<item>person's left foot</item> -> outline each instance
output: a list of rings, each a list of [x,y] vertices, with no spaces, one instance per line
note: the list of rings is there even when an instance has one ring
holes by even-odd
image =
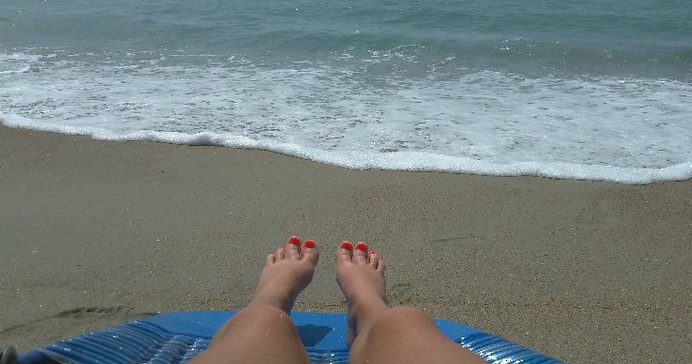
[[[257,286],[255,294],[249,305],[268,305],[276,307],[289,313],[297,296],[308,286],[312,279],[319,255],[319,251],[315,243],[311,240],[306,240],[302,245],[299,238],[292,236],[286,245],[281,247],[268,255]]]

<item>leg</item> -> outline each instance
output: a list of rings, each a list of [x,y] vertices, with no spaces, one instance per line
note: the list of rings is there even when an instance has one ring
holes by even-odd
[[[256,291],[249,305],[244,309],[238,312],[218,330],[209,347],[192,361],[195,363],[309,363],[309,359],[296,329],[288,315],[297,296],[311,282],[319,253],[313,241],[308,240],[302,246],[298,238],[292,237],[287,245],[268,255],[266,262],[261,274]]]
[[[351,349],[350,362],[355,364],[362,363],[483,363],[486,362],[468,350],[455,343],[440,332],[430,318],[421,310],[408,307],[398,307],[390,308],[385,301],[385,288],[384,263],[374,251],[369,251],[366,244],[358,243],[354,251],[351,243],[345,241],[337,252],[337,280],[346,298],[348,306],[348,333],[347,342]]]

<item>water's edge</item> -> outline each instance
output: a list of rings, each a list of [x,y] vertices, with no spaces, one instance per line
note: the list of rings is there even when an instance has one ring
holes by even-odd
[[[338,167],[357,170],[384,170],[452,173],[509,177],[514,176],[530,176],[554,179],[610,182],[626,184],[648,184],[658,182],[686,181],[692,179],[692,162],[683,163],[663,168],[628,168],[560,163],[540,163],[528,162],[503,165],[457,157],[411,152],[395,152],[374,157],[355,153],[334,153],[333,157],[322,151],[293,144],[275,145],[265,143],[245,137],[206,132],[191,134],[168,132],[141,131],[118,136],[97,128],[58,127],[54,125],[23,122],[20,117],[10,117],[0,114],[0,123],[8,127],[67,135],[86,136],[96,140],[111,141],[149,141],[180,145],[224,147],[238,149],[266,151]],[[407,155],[425,162],[410,164],[396,162],[406,160]]]

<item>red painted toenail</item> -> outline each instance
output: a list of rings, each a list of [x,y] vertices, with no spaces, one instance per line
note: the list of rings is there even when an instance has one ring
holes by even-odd
[[[359,242],[358,244],[357,242],[355,249],[365,252],[369,251],[368,250],[368,246],[363,242]]]
[[[306,240],[305,243],[305,247],[308,248],[315,248],[315,244],[313,240]]]
[[[343,241],[341,245],[341,248],[347,250],[353,250],[353,246],[351,242],[347,241]]]
[[[301,240],[296,236],[291,236],[289,239],[289,243],[295,245],[299,245],[301,244]]]
[[[371,256],[372,255],[376,254],[376,252],[374,251],[370,251]]]

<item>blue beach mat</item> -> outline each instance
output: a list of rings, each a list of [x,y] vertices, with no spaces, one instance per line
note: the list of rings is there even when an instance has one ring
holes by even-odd
[[[19,364],[76,363],[92,364],[99,363],[123,364],[128,363],[148,363],[155,364],[186,363],[206,348],[215,332],[236,311],[192,311],[186,312],[168,313],[150,317],[58,342],[19,356]],[[293,312],[291,316],[313,363],[347,363],[349,353],[345,343],[347,321],[346,314],[332,313]],[[473,351],[490,363],[506,364],[515,363],[561,363],[556,360],[536,353],[531,350],[482,331],[454,322],[436,319],[437,326],[445,335],[461,345]]]

